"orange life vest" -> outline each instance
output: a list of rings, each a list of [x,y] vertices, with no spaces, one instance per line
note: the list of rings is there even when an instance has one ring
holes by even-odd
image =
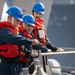
[[[4,44],[0,45],[0,54],[7,58],[12,58],[17,56],[18,54],[18,46],[17,45],[9,44]],[[0,29],[5,28],[5,27],[9,29],[13,34],[17,34],[17,29],[12,25],[5,21],[4,22],[0,22]]]
[[[41,18],[39,19],[35,22],[35,25],[37,26],[34,27],[33,32],[35,36],[40,42],[41,43],[45,46],[47,45],[45,45],[46,41],[46,38],[45,40],[46,36],[46,32],[43,25],[44,20]],[[41,38],[39,36],[39,35],[38,31],[41,30],[45,33],[44,34],[43,36],[45,37]]]
[[[21,31],[27,38],[32,39],[33,37],[23,29],[23,27],[19,25],[18,28],[20,33]]]
[[[23,22],[20,21],[20,25],[22,25]]]
[[[22,26],[23,25],[19,25],[18,28],[20,33],[21,31],[26,37],[27,38],[32,39],[32,36],[25,31]],[[29,59],[22,56],[20,56],[20,62],[29,62]],[[24,47],[26,46],[22,45],[22,49],[26,48]]]

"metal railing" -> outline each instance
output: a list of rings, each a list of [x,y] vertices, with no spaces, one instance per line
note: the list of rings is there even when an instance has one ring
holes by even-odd
[[[74,54],[75,53],[75,48],[64,48],[65,49],[65,52],[52,52],[52,53],[41,53],[39,49],[38,52],[39,53],[39,58],[38,59],[36,58],[34,59],[34,63],[37,62],[35,65],[36,68],[35,69],[34,73],[32,75],[52,75],[52,73],[51,73],[51,68],[66,68],[66,69],[74,69],[75,70],[75,67],[67,67],[67,66],[61,66],[61,67],[51,67],[48,65],[48,61],[47,64],[46,64],[47,68],[46,69],[49,69],[48,71],[50,70],[50,72],[45,73],[42,67],[42,64],[41,63],[42,63],[42,59],[41,59],[42,56],[61,55],[61,54]],[[27,75],[29,75],[28,73]],[[73,50],[71,51],[71,50]],[[38,60],[38,61],[37,61]],[[26,75],[26,74],[25,75]]]
[[[58,52],[46,53],[41,53],[42,56],[54,55],[63,54],[71,54],[75,53],[75,51],[67,51],[63,52]]]

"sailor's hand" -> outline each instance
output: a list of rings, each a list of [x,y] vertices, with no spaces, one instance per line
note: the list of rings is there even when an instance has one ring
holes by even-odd
[[[59,49],[58,47],[57,52],[64,52],[64,49],[60,48]]]
[[[52,52],[52,50],[50,49],[48,49],[47,52],[48,53]]]
[[[31,56],[35,55],[35,52],[37,51],[33,50],[31,52]]]
[[[38,52],[36,50],[32,50],[31,53],[32,58],[33,57],[37,57],[38,56]]]
[[[32,45],[38,45],[40,43],[37,39],[33,39],[32,41]]]

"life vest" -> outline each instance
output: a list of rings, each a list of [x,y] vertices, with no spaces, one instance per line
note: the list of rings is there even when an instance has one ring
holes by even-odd
[[[46,33],[45,29],[43,25],[44,20],[41,18],[36,21],[35,22],[35,26],[33,30],[33,32],[35,36],[40,42],[41,43],[45,46],[47,45],[45,45],[46,41]]]
[[[5,57],[8,58],[12,58],[17,56],[18,54],[18,46],[17,45],[9,44],[5,43],[7,44],[1,44],[0,47],[0,54]],[[12,25],[5,21],[4,22],[0,22],[0,29],[4,28],[8,28],[13,34],[17,34],[17,29]]]
[[[27,38],[31,39],[34,38],[23,29],[22,25],[20,25],[18,26],[19,32],[22,32],[26,37]],[[26,56],[20,56],[20,62],[29,62],[29,59],[27,58],[24,57]],[[21,46],[23,50],[25,47],[24,45]],[[22,52],[23,52],[23,51],[22,50]]]
[[[26,37],[27,38],[32,39],[33,37],[23,29],[23,27],[19,25],[18,28],[20,33],[21,31]]]
[[[20,25],[22,25],[24,23],[20,21]]]

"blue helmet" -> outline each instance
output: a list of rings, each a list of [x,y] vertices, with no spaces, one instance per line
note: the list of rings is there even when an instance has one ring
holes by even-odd
[[[16,6],[12,6],[5,12],[9,15],[12,16],[17,19],[21,21],[22,21],[23,12],[22,12],[21,8],[20,8]]]
[[[39,13],[44,14],[45,7],[44,6],[41,2],[36,2],[33,7],[32,10]]]
[[[27,14],[22,17],[24,18],[22,18],[24,23],[29,24],[27,25],[35,26],[35,20],[33,16],[29,14]]]

